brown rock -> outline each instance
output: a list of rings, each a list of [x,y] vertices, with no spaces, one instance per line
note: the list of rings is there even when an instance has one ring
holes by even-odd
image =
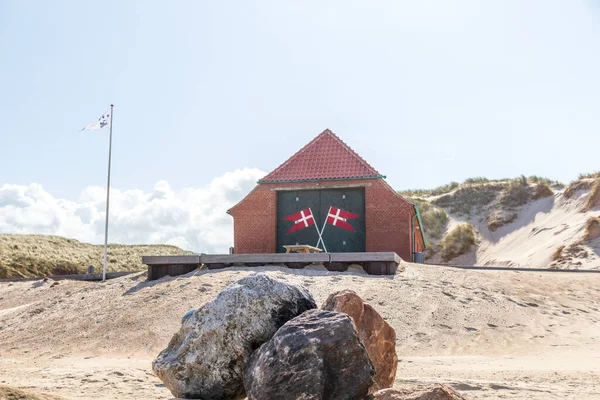
[[[450,387],[445,385],[438,384],[433,386],[417,386],[408,388],[388,389],[384,389],[377,392],[370,396],[368,400],[467,400],[467,398],[463,396]]]
[[[395,346],[396,332],[381,316],[373,307],[365,303],[354,291],[344,290],[330,295],[321,309],[332,311],[342,312],[350,316],[354,322],[360,338],[364,345],[375,368],[374,384],[371,388],[371,392],[390,387],[394,384],[398,361]]]

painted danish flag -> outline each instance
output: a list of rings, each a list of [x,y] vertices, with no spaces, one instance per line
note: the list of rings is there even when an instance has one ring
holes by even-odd
[[[359,218],[360,216],[356,214],[331,206],[328,212],[326,223],[335,226],[354,232],[356,230],[346,221],[349,219]]]
[[[294,221],[294,225],[288,230],[287,234],[303,229],[310,226],[315,225],[315,221],[314,217],[310,208],[298,212],[290,215],[284,218],[283,220]]]

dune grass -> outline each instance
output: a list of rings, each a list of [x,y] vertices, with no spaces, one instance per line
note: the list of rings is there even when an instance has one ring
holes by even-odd
[[[541,183],[536,183],[533,189],[532,199],[537,200],[542,198],[549,197],[554,195],[553,191],[548,184],[544,182],[539,182]]]
[[[433,204],[446,209],[452,214],[465,215],[470,215],[474,212],[479,212],[496,200],[499,207],[504,210],[512,211],[530,201],[554,195],[550,186],[561,185],[557,182],[537,176],[528,177],[522,176],[515,179],[493,180],[480,177],[468,179],[451,193],[445,194],[433,200]]]
[[[591,182],[590,182],[586,180],[583,180],[579,181],[575,181],[569,184],[569,185],[564,192],[564,197],[568,199],[572,198],[575,194],[576,192],[580,190],[589,189],[591,186]]]
[[[444,261],[449,261],[463,254],[469,253],[476,241],[474,227],[469,223],[463,223],[458,225],[442,238],[439,244],[441,248],[441,256]]]
[[[583,238],[583,241],[590,241],[600,237],[600,217],[590,217],[586,223],[586,227]]]
[[[474,186],[463,186],[451,193],[442,196],[432,201],[438,207],[447,208],[450,213],[462,215],[468,215],[472,212],[480,209],[489,204],[497,197],[498,193],[503,189],[504,185],[497,183],[489,183],[489,184]]]
[[[518,216],[516,212],[509,212],[505,210],[500,209],[496,209],[486,215],[486,223],[489,230],[493,232],[503,226],[511,223],[515,221]]]
[[[101,272],[103,264],[103,246],[84,243],[75,240],[57,236],[35,235],[14,235],[2,234],[0,238],[0,278],[32,277],[81,273],[85,273],[90,265],[94,266],[96,272]],[[174,246],[160,245],[127,245],[109,244],[107,270],[111,272],[140,270],[145,267],[141,264],[141,255],[165,255],[194,254]]]
[[[459,182],[451,182],[451,183],[437,187],[433,189],[411,189],[397,192],[404,196],[410,196],[408,197],[417,196],[421,196],[419,197],[428,196],[436,196],[448,193],[460,186]]]
[[[499,203],[506,208],[514,208],[526,204],[530,199],[532,194],[532,190],[525,175],[520,177],[520,178],[509,181],[508,183],[499,194]]]
[[[591,187],[591,189],[584,206],[582,211],[586,212],[591,210],[600,204],[600,177],[597,177]]]
[[[600,171],[596,171],[596,172],[580,174],[579,173],[578,180],[593,178],[600,178]]]
[[[564,184],[558,181],[549,179],[549,178],[533,175],[528,177],[527,176],[527,181],[532,184],[543,184],[549,186],[556,187],[554,186],[562,187],[565,185]]]
[[[572,198],[577,192],[585,190],[590,190],[590,192],[581,211],[584,212],[589,211],[600,204],[600,172],[596,172],[589,174],[580,174],[578,180],[572,181],[564,192],[564,197],[568,199]]]
[[[578,179],[570,183],[567,187],[563,195],[568,199],[572,198],[577,191],[587,189],[591,189],[595,182],[600,181],[600,171],[598,172],[584,174],[580,174]]]
[[[464,182],[464,184],[479,184],[486,183],[490,182],[490,179],[483,177],[474,177],[472,178],[467,178]]]
[[[440,196],[451,192],[459,188],[472,187],[479,187],[497,183],[498,184],[507,184],[514,181],[524,181],[530,184],[542,184],[549,187],[562,186],[564,185],[560,182],[551,180],[547,178],[533,175],[528,177],[522,176],[520,178],[512,179],[508,178],[496,179],[490,179],[482,176],[477,177],[467,178],[462,184],[454,181],[448,184],[437,187],[433,189],[412,189],[400,191],[397,193],[409,197],[421,197]]]
[[[411,198],[410,200],[418,206],[425,233],[428,238],[440,239],[446,228],[449,219],[448,216],[444,210],[436,207],[426,200],[417,198]]]
[[[552,261],[559,261],[563,259],[563,250],[565,249],[565,245],[561,245],[555,250],[551,257]]]

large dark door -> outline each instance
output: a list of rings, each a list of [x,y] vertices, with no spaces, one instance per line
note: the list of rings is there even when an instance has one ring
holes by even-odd
[[[286,252],[282,245],[306,244],[324,249],[330,252],[364,252],[366,249],[364,188],[347,188],[341,189],[304,190],[296,191],[279,191],[277,198],[277,252]],[[302,228],[290,233],[287,232],[293,227],[295,222],[283,219],[306,209],[310,209],[315,221],[315,225]],[[324,223],[332,206],[340,212],[334,212],[338,217],[330,217],[330,222],[337,220],[336,225]],[[319,233],[322,229],[323,242],[319,242]],[[351,216],[343,221],[343,216]]]

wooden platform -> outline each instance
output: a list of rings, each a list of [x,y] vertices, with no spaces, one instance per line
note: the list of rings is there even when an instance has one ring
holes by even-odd
[[[204,264],[210,269],[220,269],[232,266],[246,266],[251,267],[267,265],[280,265],[295,269],[301,269],[313,263],[322,263],[329,271],[346,271],[350,265],[355,264],[361,265],[368,274],[375,275],[392,275],[396,273],[402,260],[395,252],[366,252],[362,253],[284,253],[262,254],[206,254],[187,256],[142,256],[142,263],[148,266],[148,280],[154,280],[168,275],[173,276],[185,274],[194,270]]]

